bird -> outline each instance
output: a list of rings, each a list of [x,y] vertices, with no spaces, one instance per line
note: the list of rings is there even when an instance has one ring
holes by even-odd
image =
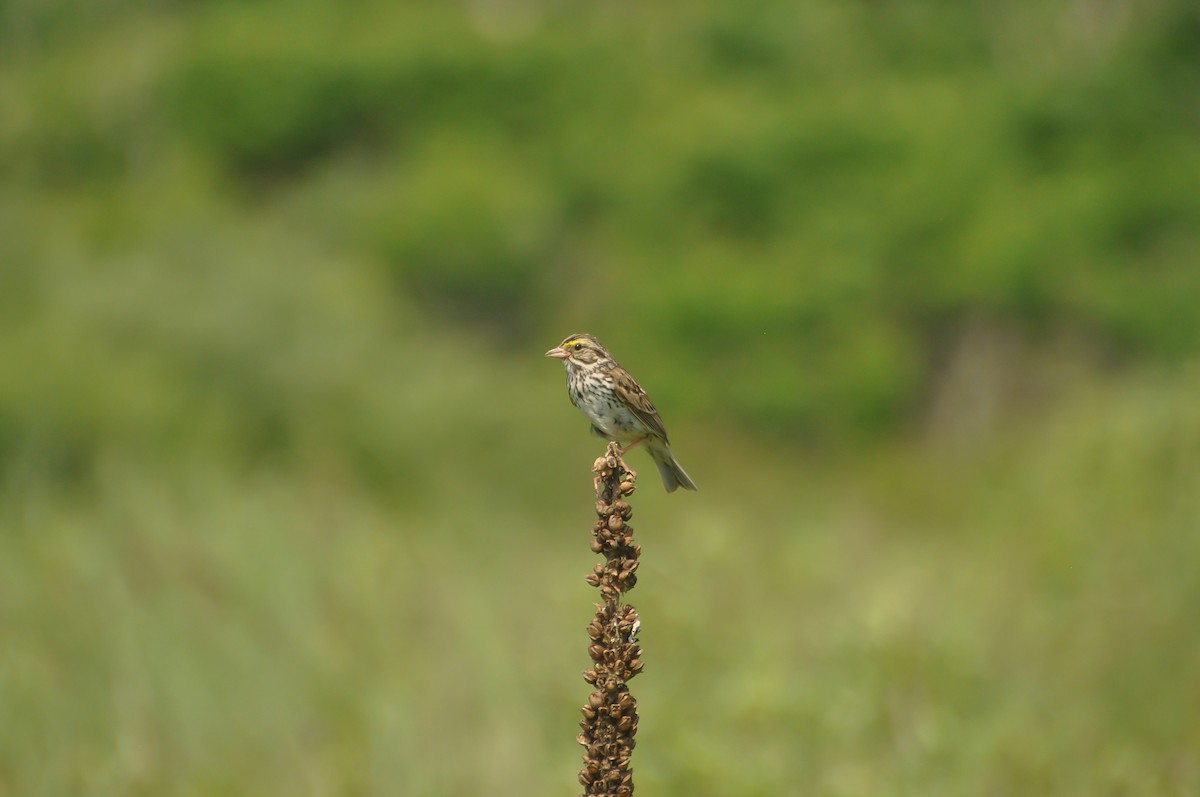
[[[672,454],[667,433],[661,418],[645,391],[624,367],[620,366],[597,338],[590,334],[580,333],[567,336],[560,345],[546,352],[544,356],[562,360],[566,370],[569,398],[591,421],[593,433],[622,446],[621,456],[644,442],[657,467],[667,493],[673,492],[679,487],[694,491],[698,488]]]

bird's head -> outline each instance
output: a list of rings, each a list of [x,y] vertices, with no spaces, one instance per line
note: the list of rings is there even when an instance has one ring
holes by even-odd
[[[569,367],[588,367],[611,357],[607,351],[593,335],[583,333],[567,336],[560,345],[546,352],[544,356],[560,359]]]

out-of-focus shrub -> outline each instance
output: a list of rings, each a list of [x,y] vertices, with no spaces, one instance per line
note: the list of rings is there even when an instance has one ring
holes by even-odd
[[[61,82],[54,75],[91,62],[74,51],[43,69],[28,59],[9,87],[22,111],[0,122],[0,168],[79,195],[157,170],[169,156],[181,175],[217,175],[199,187],[243,214],[244,225],[292,223],[297,237],[346,254],[399,303],[416,305],[430,329],[482,328],[496,344],[536,347],[568,331],[590,327],[622,352],[656,344],[673,347],[651,386],[679,409],[727,414],[749,425],[804,437],[878,432],[893,426],[932,393],[940,357],[980,319],[1034,341],[1059,335],[1084,340],[1107,361],[1186,358],[1200,352],[1200,318],[1190,305],[1200,289],[1200,125],[1191,98],[1200,93],[1200,49],[1195,12],[1184,0],[1155,0],[1134,12],[1097,4],[1013,2],[984,9],[945,2],[878,4],[756,2],[735,8],[709,2],[676,7],[515,4],[505,14],[483,4],[365,2],[348,5],[311,2],[159,6],[179,47],[154,55],[152,77],[105,76],[119,102],[97,101],[96,74]]]

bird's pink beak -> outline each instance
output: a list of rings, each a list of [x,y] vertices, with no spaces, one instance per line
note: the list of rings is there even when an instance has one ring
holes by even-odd
[[[561,347],[556,347],[546,352],[544,356],[565,360],[570,356],[569,353]]]

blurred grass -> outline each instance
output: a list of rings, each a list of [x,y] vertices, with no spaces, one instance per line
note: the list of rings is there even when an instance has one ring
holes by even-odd
[[[1196,788],[1198,646],[1189,630],[1200,587],[1196,573],[1200,420],[1191,379],[1164,379],[1080,397],[1014,435],[971,450],[907,445],[852,463],[800,465],[785,452],[743,448],[689,427],[679,439],[706,487],[694,503],[670,502],[648,483],[636,498],[647,563],[637,594],[650,668],[638,688],[644,716],[637,761],[641,787],[673,794],[699,790],[759,794],[983,793],[1090,794],[1128,790],[1187,795]],[[578,700],[586,600],[587,450],[579,446],[574,477],[555,465],[573,457],[526,454],[514,430],[499,445],[542,489],[513,498],[514,475],[467,468],[470,500],[379,496],[334,473],[260,468],[240,473],[195,460],[156,472],[116,455],[103,458],[91,483],[70,501],[14,474],[5,483],[0,583],[5,636],[0,700],[6,715],[0,770],[9,793],[384,792],[456,794],[569,790],[577,751],[569,734]]]
[[[649,669],[635,685],[643,709],[635,765],[640,789],[665,794],[1193,794],[1200,790],[1200,647],[1191,629],[1200,591],[1198,315],[1197,16],[1183,0],[1138,5],[1016,1],[984,8],[944,2],[614,6],[561,3],[150,3],[17,0],[0,15],[0,717],[0,794],[570,794],[580,753],[572,738],[585,686],[590,462],[600,449],[564,396],[561,371],[539,354],[571,330],[597,332],[653,393],[700,494],[663,496],[645,459],[634,519],[646,553],[636,593]]]

